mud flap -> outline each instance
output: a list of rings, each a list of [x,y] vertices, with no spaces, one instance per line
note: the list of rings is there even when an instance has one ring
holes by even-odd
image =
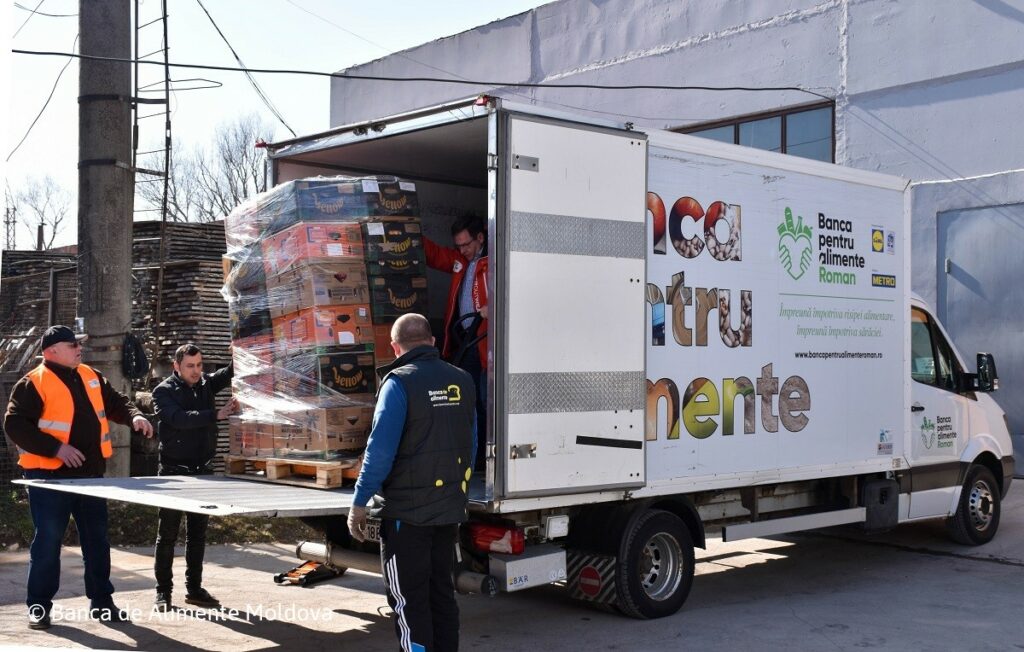
[[[582,601],[605,605],[614,605],[616,600],[616,557],[612,556],[575,550],[567,550],[567,587],[572,598]]]

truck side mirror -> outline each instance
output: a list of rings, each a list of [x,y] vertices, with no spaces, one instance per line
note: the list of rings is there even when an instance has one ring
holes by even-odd
[[[989,353],[977,353],[977,390],[983,392],[991,392],[999,389],[999,380],[993,355]]]

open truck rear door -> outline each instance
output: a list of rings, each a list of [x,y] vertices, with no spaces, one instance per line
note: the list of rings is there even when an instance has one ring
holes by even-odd
[[[497,463],[504,471],[504,496],[535,496],[642,486],[645,480],[644,443],[645,358],[642,334],[644,325],[646,137],[633,132],[598,128],[510,112],[502,123],[507,190],[506,230],[492,255],[506,258],[496,262],[496,294],[507,298],[504,320],[499,313],[496,328],[506,328],[503,349],[496,350],[496,399],[506,405],[498,413],[505,421],[506,445],[497,444]]]

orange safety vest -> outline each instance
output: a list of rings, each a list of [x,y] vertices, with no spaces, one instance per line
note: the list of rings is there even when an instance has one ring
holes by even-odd
[[[40,430],[65,444],[69,443],[74,411],[74,404],[71,391],[57,375],[43,364],[26,374],[43,401],[43,410],[37,425]],[[102,395],[101,382],[95,370],[81,363],[77,369],[100,424],[100,449],[104,458],[111,458],[113,451]],[[58,458],[38,455],[19,449],[19,465],[25,469],[42,469],[53,470],[61,467],[64,463]]]

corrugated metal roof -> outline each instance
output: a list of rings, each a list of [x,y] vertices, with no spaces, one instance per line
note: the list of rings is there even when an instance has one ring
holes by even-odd
[[[236,515],[259,517],[292,517],[347,514],[352,504],[353,488],[324,490],[217,476],[154,476],[148,477],[80,479],[14,480],[18,484],[104,498],[117,501],[219,516]]]

